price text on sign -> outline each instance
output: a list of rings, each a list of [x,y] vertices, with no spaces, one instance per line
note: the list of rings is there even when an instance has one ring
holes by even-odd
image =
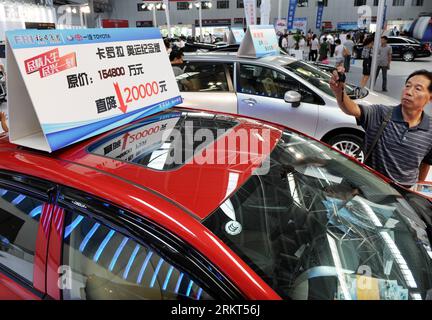
[[[150,97],[155,96],[166,91],[166,81],[152,81],[128,87],[120,88],[120,85],[117,83],[113,83],[116,94],[118,100],[120,104],[120,109],[123,113],[127,111],[127,104],[146,99]]]

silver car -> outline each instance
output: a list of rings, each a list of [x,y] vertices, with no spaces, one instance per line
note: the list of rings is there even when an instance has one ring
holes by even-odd
[[[355,118],[344,114],[338,106],[334,95],[329,86],[330,74],[314,65],[288,56],[274,56],[257,59],[238,58],[234,53],[195,53],[185,55],[184,59],[186,63],[183,74],[176,77],[184,101],[181,106],[190,108],[209,109],[228,113],[248,116],[284,125],[307,134],[327,143],[362,162],[364,158],[363,144],[364,130],[356,124]],[[360,104],[367,105],[377,104],[398,105],[399,101],[390,98],[367,90],[362,90],[351,85],[347,85],[346,90],[347,94]]]

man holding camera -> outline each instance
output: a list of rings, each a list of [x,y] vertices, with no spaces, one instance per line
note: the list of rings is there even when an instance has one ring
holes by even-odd
[[[365,147],[367,154],[365,162],[374,169],[396,182],[406,187],[410,188],[419,181],[425,181],[429,168],[432,163],[432,119],[424,111],[425,106],[432,101],[432,72],[425,70],[420,70],[413,73],[407,78],[401,99],[401,104],[395,107],[382,105],[362,106],[351,100],[345,92],[345,76],[343,68],[339,68],[333,75],[330,81],[330,86],[335,95],[339,106],[344,113],[356,117],[358,124],[365,129]]]

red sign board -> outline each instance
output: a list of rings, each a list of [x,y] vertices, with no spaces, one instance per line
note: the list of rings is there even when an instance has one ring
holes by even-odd
[[[128,20],[112,19],[102,19],[102,27],[105,28],[128,28],[129,26],[129,22]]]
[[[202,21],[202,25],[205,26],[230,26],[231,24],[231,19],[203,19]],[[199,26],[199,20],[195,20],[195,26]]]

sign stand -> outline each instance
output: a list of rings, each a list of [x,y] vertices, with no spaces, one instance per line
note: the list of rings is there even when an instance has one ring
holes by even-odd
[[[239,57],[254,58],[259,58],[264,56],[273,55],[279,55],[279,50],[278,41],[274,27],[270,25],[252,25],[248,27],[248,28],[244,38],[241,44],[237,54]]]
[[[231,45],[234,44],[240,44],[244,38],[245,37],[245,33],[242,28],[230,28],[229,30],[225,32],[224,37],[224,41]]]

